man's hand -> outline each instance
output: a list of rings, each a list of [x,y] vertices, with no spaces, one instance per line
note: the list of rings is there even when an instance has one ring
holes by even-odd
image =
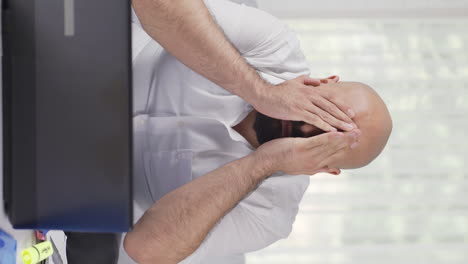
[[[331,132],[340,129],[344,131],[349,131],[356,127],[352,119],[355,114],[351,107],[334,102],[332,94],[325,89],[315,89],[310,86],[318,86],[323,80],[315,79],[305,76],[301,76],[297,78],[272,87],[267,87],[258,94],[252,104],[256,110],[271,117],[283,120],[302,121],[315,126],[325,131]],[[335,82],[338,78],[332,78],[329,82]]]
[[[312,175],[321,172],[326,172],[334,174],[340,174],[339,169],[331,168],[336,162],[344,151],[357,147],[361,133],[360,129],[356,129],[352,131],[343,133],[337,132],[326,133],[318,136],[307,138],[283,138],[274,140],[261,145],[254,154],[267,169],[271,174],[279,170],[291,175],[297,175],[301,174]]]

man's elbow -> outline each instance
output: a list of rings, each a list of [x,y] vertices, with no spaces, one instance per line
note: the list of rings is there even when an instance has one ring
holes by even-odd
[[[123,245],[127,255],[131,258],[136,262],[140,264],[149,264],[154,263],[169,264],[176,263],[178,262],[172,261],[168,258],[170,253],[165,250],[163,246],[158,243],[150,243],[146,242],[135,233],[129,232],[125,237]]]
[[[126,234],[123,245],[127,255],[133,259],[136,262],[140,264],[152,264],[156,263],[161,264],[172,264],[179,263],[195,251],[197,248],[185,247],[184,244],[179,241],[174,241],[169,237],[165,237],[161,234],[158,238],[152,237],[152,239],[148,240],[148,234],[138,234],[134,232],[130,232]]]

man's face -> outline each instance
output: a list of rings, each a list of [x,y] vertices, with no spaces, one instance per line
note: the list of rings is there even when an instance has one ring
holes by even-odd
[[[336,160],[335,164],[329,164],[332,168],[349,169],[362,167],[368,164],[378,156],[386,145],[392,130],[392,121],[391,116],[383,100],[372,88],[365,84],[356,82],[341,82],[339,83],[335,82],[322,84],[328,89],[336,93],[338,100],[349,102],[356,114],[353,119],[361,132],[359,147],[355,149],[348,149],[340,154],[340,158]],[[258,144],[262,144],[275,139],[285,137],[309,137],[324,133],[324,131],[303,122],[291,121],[283,121],[271,118],[257,113],[254,125],[254,129],[257,135]]]
[[[278,138],[289,137],[310,137],[325,133],[324,131],[314,126],[305,123],[301,121],[288,121],[275,119],[264,115],[260,113],[256,113],[256,119],[254,125],[254,129],[256,133],[259,144],[263,144],[267,142]]]
[[[271,140],[284,137],[310,137],[325,133],[325,132],[318,128],[314,126],[307,124],[303,122],[295,121],[287,121],[275,119],[269,117],[259,113],[257,113],[256,120],[254,126],[259,144],[263,144]],[[339,77],[335,75],[324,79],[320,79],[320,85],[334,84],[339,82]]]

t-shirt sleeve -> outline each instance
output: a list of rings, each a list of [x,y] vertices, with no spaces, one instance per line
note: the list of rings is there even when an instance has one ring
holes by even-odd
[[[310,75],[309,65],[302,51],[299,40],[295,32],[288,27],[284,22],[262,10],[244,5],[241,5],[224,0],[204,0],[207,6],[215,20],[231,43],[235,46],[248,63],[254,67],[260,74],[265,79],[271,83],[276,84],[295,78],[301,75]]]
[[[228,39],[239,51],[243,55],[252,50],[262,42],[267,39],[279,34],[286,26],[283,22],[271,15],[259,9],[241,4],[234,3],[226,0],[205,0],[205,3],[216,22],[223,31]]]
[[[216,226],[212,229],[199,248],[190,256],[180,263],[184,264],[201,263],[207,258],[235,255],[255,251],[264,248],[280,239],[286,238],[290,233],[298,211],[299,205],[304,193],[308,186],[309,180],[309,176],[295,176],[279,175],[273,176],[263,182],[255,191],[251,193],[219,221]]]

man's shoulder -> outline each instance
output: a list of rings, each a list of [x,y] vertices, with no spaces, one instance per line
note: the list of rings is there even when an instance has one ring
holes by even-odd
[[[206,0],[205,2],[219,26],[222,28],[227,37],[239,51],[243,54],[253,49],[258,45],[273,37],[278,35],[287,27],[281,20],[266,12],[257,8],[239,4],[228,1],[218,0]]]

